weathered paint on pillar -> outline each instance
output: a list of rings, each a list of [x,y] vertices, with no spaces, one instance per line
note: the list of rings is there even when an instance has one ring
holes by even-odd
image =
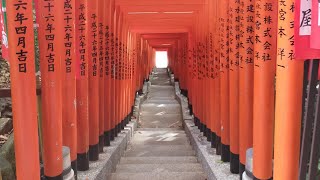
[[[115,4],[114,0],[111,0],[110,7],[111,11],[110,12],[110,20],[111,18],[110,27],[110,42],[111,49],[110,47],[111,55],[111,78],[111,82],[110,86],[111,92],[110,90],[111,97],[110,95],[111,101],[110,105],[110,110],[111,132],[110,130],[111,135],[110,136],[111,140],[114,140],[115,132],[115,124],[116,126],[115,119],[115,43],[114,22],[114,18]]]
[[[106,16],[107,2],[109,1],[102,0],[104,1],[98,0],[97,2],[98,6],[96,8],[98,15],[98,19],[99,25],[98,23],[99,39],[99,47],[98,45],[99,51],[99,152],[101,153],[103,152],[104,140],[104,131],[105,125],[104,127],[105,119],[105,100],[104,95],[105,97],[105,76],[106,56],[106,52],[105,54],[106,46],[105,37],[106,29],[105,27],[108,16]]]
[[[221,115],[220,110],[220,77],[221,79],[220,72],[220,38],[219,40],[220,26],[219,27],[220,20],[219,15],[220,11],[219,4],[221,2],[215,1],[215,11],[217,12],[215,17],[216,17],[215,23],[216,25],[215,32],[214,34],[216,38],[215,39],[214,46],[215,50],[214,55],[215,75],[214,84],[214,95],[215,102],[213,112],[214,110],[215,122],[215,129],[217,137],[216,142],[216,154],[221,154],[221,123],[220,119]]]
[[[303,76],[303,61],[295,61],[294,56],[294,40],[291,38],[294,37],[294,28],[293,24],[294,18],[294,0],[284,0],[278,2],[278,16],[277,49],[276,84],[275,123],[275,133],[274,156],[274,169],[273,176],[274,180],[287,179],[297,180],[299,176],[300,137],[301,125],[302,102]]]
[[[254,151],[253,158],[253,174],[255,178],[262,179],[269,179],[272,177],[273,167],[273,159],[274,115],[275,76],[276,57],[277,49],[276,43],[277,23],[276,13],[277,11],[277,2],[274,0],[262,0],[260,1],[255,1],[255,20],[256,24],[255,28],[254,49],[254,89],[253,93],[254,98],[253,105],[253,147]]]
[[[90,18],[88,15],[88,0],[80,0],[76,2],[76,27],[78,27],[76,30],[76,39],[77,69],[76,75],[77,83],[77,123],[78,127],[77,132],[78,140],[77,149],[78,171],[84,171],[89,169],[89,153],[88,155],[89,147],[89,130],[88,97],[88,89],[89,65],[88,67],[89,59],[88,41],[89,35],[89,31],[88,18]]]
[[[229,127],[230,129],[229,118],[229,98],[230,100],[229,93],[229,53],[228,55],[229,49],[229,32],[228,28],[229,24],[228,25],[229,19],[228,15],[229,1],[221,1],[220,4],[220,8],[227,11],[220,11],[220,27],[221,25],[220,34],[220,97],[220,108],[221,116],[220,114],[221,122],[221,141],[222,145],[221,158],[222,161],[227,162],[230,160],[230,132]]]
[[[63,13],[55,13],[59,10],[63,9],[63,1],[53,0],[52,1],[40,0],[39,3],[39,14],[44,18],[39,18],[39,36],[40,57],[42,97],[42,121],[43,149],[44,172],[47,179],[62,179],[63,164],[62,149],[62,74],[62,61],[64,57],[64,49],[62,45],[64,42],[63,38],[64,27],[60,24],[64,24]]]
[[[240,0],[240,14],[239,12],[240,20],[240,26],[239,57],[239,105],[239,118],[240,155],[240,175],[244,170],[244,166],[246,163],[246,153],[247,149],[252,147],[253,141],[252,132],[253,134],[253,67],[254,53],[253,49],[254,39],[254,0]]]
[[[40,179],[39,152],[37,116],[36,90],[35,71],[35,57],[34,40],[33,21],[32,0],[14,1],[8,0],[6,5],[7,9],[7,14],[9,37],[9,49],[10,67],[11,83],[12,105],[12,109],[14,117],[13,121],[14,133],[15,136],[14,141],[16,165],[16,173],[17,179],[22,179],[29,180]]]
[[[95,161],[99,159],[99,112],[100,114],[99,107],[99,90],[100,84],[99,80],[100,74],[100,26],[98,12],[98,4],[97,0],[94,0],[87,4],[87,11],[88,13],[87,18],[88,27],[87,25],[88,30],[87,39],[87,48],[89,57],[88,62],[88,73],[89,80],[88,95],[89,103],[88,101],[89,113],[89,161]]]
[[[105,3],[104,15],[106,20],[105,25],[105,64],[105,74],[104,91],[105,95],[104,97],[105,105],[104,109],[105,113],[104,120],[105,118],[104,126],[105,142],[104,146],[110,146],[111,126],[111,44],[110,37],[111,11],[110,0],[107,0]]]
[[[72,162],[72,166],[76,175],[77,165],[77,120],[76,97],[76,64],[75,41],[75,5],[75,0],[64,0],[64,36],[64,58],[63,56],[64,63],[62,63],[62,74],[63,78],[62,85],[62,115],[63,137],[63,145],[70,148],[70,157]]]
[[[233,173],[239,173],[239,46],[238,48],[239,40],[239,10],[239,0],[229,0],[229,90],[230,102],[229,106],[230,128],[230,171]]]

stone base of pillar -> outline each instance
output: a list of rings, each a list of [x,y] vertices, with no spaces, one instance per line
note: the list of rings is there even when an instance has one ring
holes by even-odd
[[[89,169],[89,152],[87,152],[85,153],[77,154],[77,164],[78,162],[77,167],[78,171],[85,171]]]
[[[239,162],[240,164],[239,159],[239,154],[233,154],[231,151],[230,153],[230,169],[231,173],[236,174],[240,173],[239,172]]]
[[[104,138],[105,142],[104,143],[105,146],[110,146],[110,131],[106,131],[104,134],[105,137]]]
[[[228,145],[224,145],[226,144],[221,143],[221,160],[224,162],[229,162],[230,160],[230,146]]]

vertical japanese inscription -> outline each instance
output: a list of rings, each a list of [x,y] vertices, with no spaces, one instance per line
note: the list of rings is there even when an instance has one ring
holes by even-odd
[[[215,19],[215,23],[216,25],[214,27],[214,36],[217,38],[214,38],[214,69],[215,69],[214,71],[215,77],[217,77],[219,76],[220,68],[220,41],[219,34],[220,30],[219,21],[220,20],[219,15],[219,2],[216,2],[215,4],[216,8]]]
[[[239,40],[238,42],[237,49],[239,49],[239,64],[240,68],[243,68],[244,66],[244,54],[245,48],[244,44],[245,32],[244,21],[245,9],[244,7],[245,5],[243,0],[241,0],[239,6],[239,32],[238,36]]]
[[[226,51],[225,48],[226,50],[225,43],[226,45],[225,40],[225,32],[226,30],[225,25],[226,27],[225,20],[225,16],[224,18],[222,14],[220,17],[220,71],[224,71],[223,70],[225,67],[225,57],[226,59],[225,53]]]
[[[254,57],[255,59],[255,66],[258,67],[262,66],[261,62],[262,63],[264,62],[273,60],[275,57],[275,51],[276,39],[273,37],[276,32],[275,28],[276,26],[275,25],[277,21],[275,18],[274,13],[277,9],[277,6],[270,0],[256,0],[255,8],[255,39],[254,37],[255,47],[254,49],[255,53]]]
[[[108,76],[110,75],[110,66],[109,68],[110,64],[110,33],[108,24],[105,28],[105,75]]]
[[[245,51],[246,49],[246,53],[245,60],[244,58],[246,64],[251,64],[253,63],[254,53],[253,44],[254,46],[254,12],[255,14],[254,7],[254,2],[253,0],[249,0],[247,3],[245,9],[246,7],[246,15],[245,19],[246,23],[245,29],[246,27],[246,40],[245,42],[247,46],[246,45]]]
[[[16,0],[16,3],[14,3],[15,11],[15,17],[14,21],[17,22],[15,27],[16,40],[15,38],[16,48],[16,57],[18,61],[18,72],[22,73],[26,73],[28,72],[27,61],[29,61],[28,57],[28,53],[29,53],[26,46],[26,37],[29,33],[33,31],[33,29],[28,29],[27,23],[26,21],[30,18],[26,17],[26,14],[28,6],[28,5],[27,1],[23,0]],[[30,59],[31,62],[34,59]]]
[[[74,27],[73,29],[74,23],[73,14],[72,9],[75,7],[72,7],[71,0],[64,0],[64,19],[65,23],[64,30],[64,42],[65,54],[64,58],[65,64],[65,72],[67,73],[71,73],[73,69],[72,70],[73,55],[74,46],[73,41]]]
[[[115,38],[114,51],[115,56],[114,54],[115,59],[114,68],[114,75],[115,79],[119,79],[119,40],[117,35]]]
[[[86,65],[86,44],[86,18],[85,13],[86,7],[84,3],[81,3],[78,10],[79,12],[78,20],[79,22],[78,27],[79,35],[78,33],[79,42],[78,40],[79,46],[79,52],[78,52],[80,56],[80,76],[85,77],[87,72]]]
[[[45,40],[43,46],[47,47],[46,48],[46,51],[44,51],[46,60],[47,60],[47,71],[50,72],[54,72],[55,70],[55,62],[56,57],[55,50],[55,42],[54,44],[55,36],[55,30],[56,28],[54,24],[55,19],[54,6],[53,0],[47,0],[43,1],[43,8],[47,10],[43,11],[43,15],[45,19],[46,25],[44,32]]]
[[[115,79],[115,59],[114,61],[115,55],[115,51],[114,53],[115,49],[114,34],[115,33],[111,33],[111,78],[114,79]]]
[[[234,46],[235,49],[233,53],[234,53],[235,58],[233,63],[235,66],[239,66],[240,53],[239,52],[240,32],[240,0],[235,0],[235,4],[234,15],[233,19],[235,24],[233,25],[234,27],[234,32],[233,37],[236,42],[233,42]]]
[[[96,11],[93,11],[90,18],[91,18],[91,37],[91,48],[92,66],[92,76],[97,76],[98,66],[97,67],[98,50],[98,43],[97,39],[98,33],[97,35],[98,30],[97,21],[98,17],[97,16]],[[100,61],[100,56],[99,58],[99,63]]]
[[[129,68],[128,61],[128,48],[127,44],[125,44],[123,50],[124,48],[124,53],[125,67],[125,75],[124,79],[128,79]]]
[[[119,39],[118,44],[118,79],[121,80],[122,80],[123,70],[123,60],[122,53],[123,49],[122,48],[122,44],[121,39]],[[121,33],[120,34],[121,36]]]
[[[295,10],[293,1],[284,0],[280,0],[278,4],[278,27],[277,36],[278,40],[277,47],[277,66],[283,68],[287,67],[286,66],[286,61],[284,60],[294,60],[295,56],[294,55],[294,10]]]
[[[230,18],[229,23],[229,51],[230,59],[229,63],[230,67],[230,71],[233,71],[238,65],[239,67],[239,39],[240,41],[239,33],[240,29],[239,25],[240,21],[240,17],[239,14],[240,10],[239,6],[240,2],[239,0],[232,0],[234,1],[230,2],[229,13],[230,11],[229,18]]]
[[[99,73],[100,77],[103,77],[103,68],[105,55],[104,50],[104,27],[103,22],[99,22],[99,68],[100,66]]]

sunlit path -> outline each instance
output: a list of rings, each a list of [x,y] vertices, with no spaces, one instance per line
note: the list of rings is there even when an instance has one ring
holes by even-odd
[[[194,151],[191,146],[187,136],[182,127],[182,117],[180,104],[178,102],[175,98],[175,91],[173,86],[166,82],[170,82],[168,75],[167,69],[155,69],[154,74],[155,74],[154,78],[150,79],[151,84],[158,84],[156,85],[151,85],[146,101],[141,105],[139,127],[134,136],[123,158],[121,158],[120,163],[117,167],[116,172],[112,174],[112,180],[168,180],[172,179],[177,180],[205,180],[206,176],[203,171],[201,166],[198,162]]]

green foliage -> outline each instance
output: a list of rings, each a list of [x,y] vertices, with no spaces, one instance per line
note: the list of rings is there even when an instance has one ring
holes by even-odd
[[[37,73],[40,69],[40,57],[39,52],[38,37],[38,30],[35,26],[34,30],[35,36],[34,38],[36,39],[34,39],[35,43],[35,59],[36,71]]]
[[[34,39],[35,45],[34,43],[35,49],[35,58],[36,72],[40,71],[40,60],[39,51],[38,36],[38,27],[36,26],[34,26]],[[36,22],[36,13],[34,3],[33,6],[33,20],[34,24],[38,24]]]

